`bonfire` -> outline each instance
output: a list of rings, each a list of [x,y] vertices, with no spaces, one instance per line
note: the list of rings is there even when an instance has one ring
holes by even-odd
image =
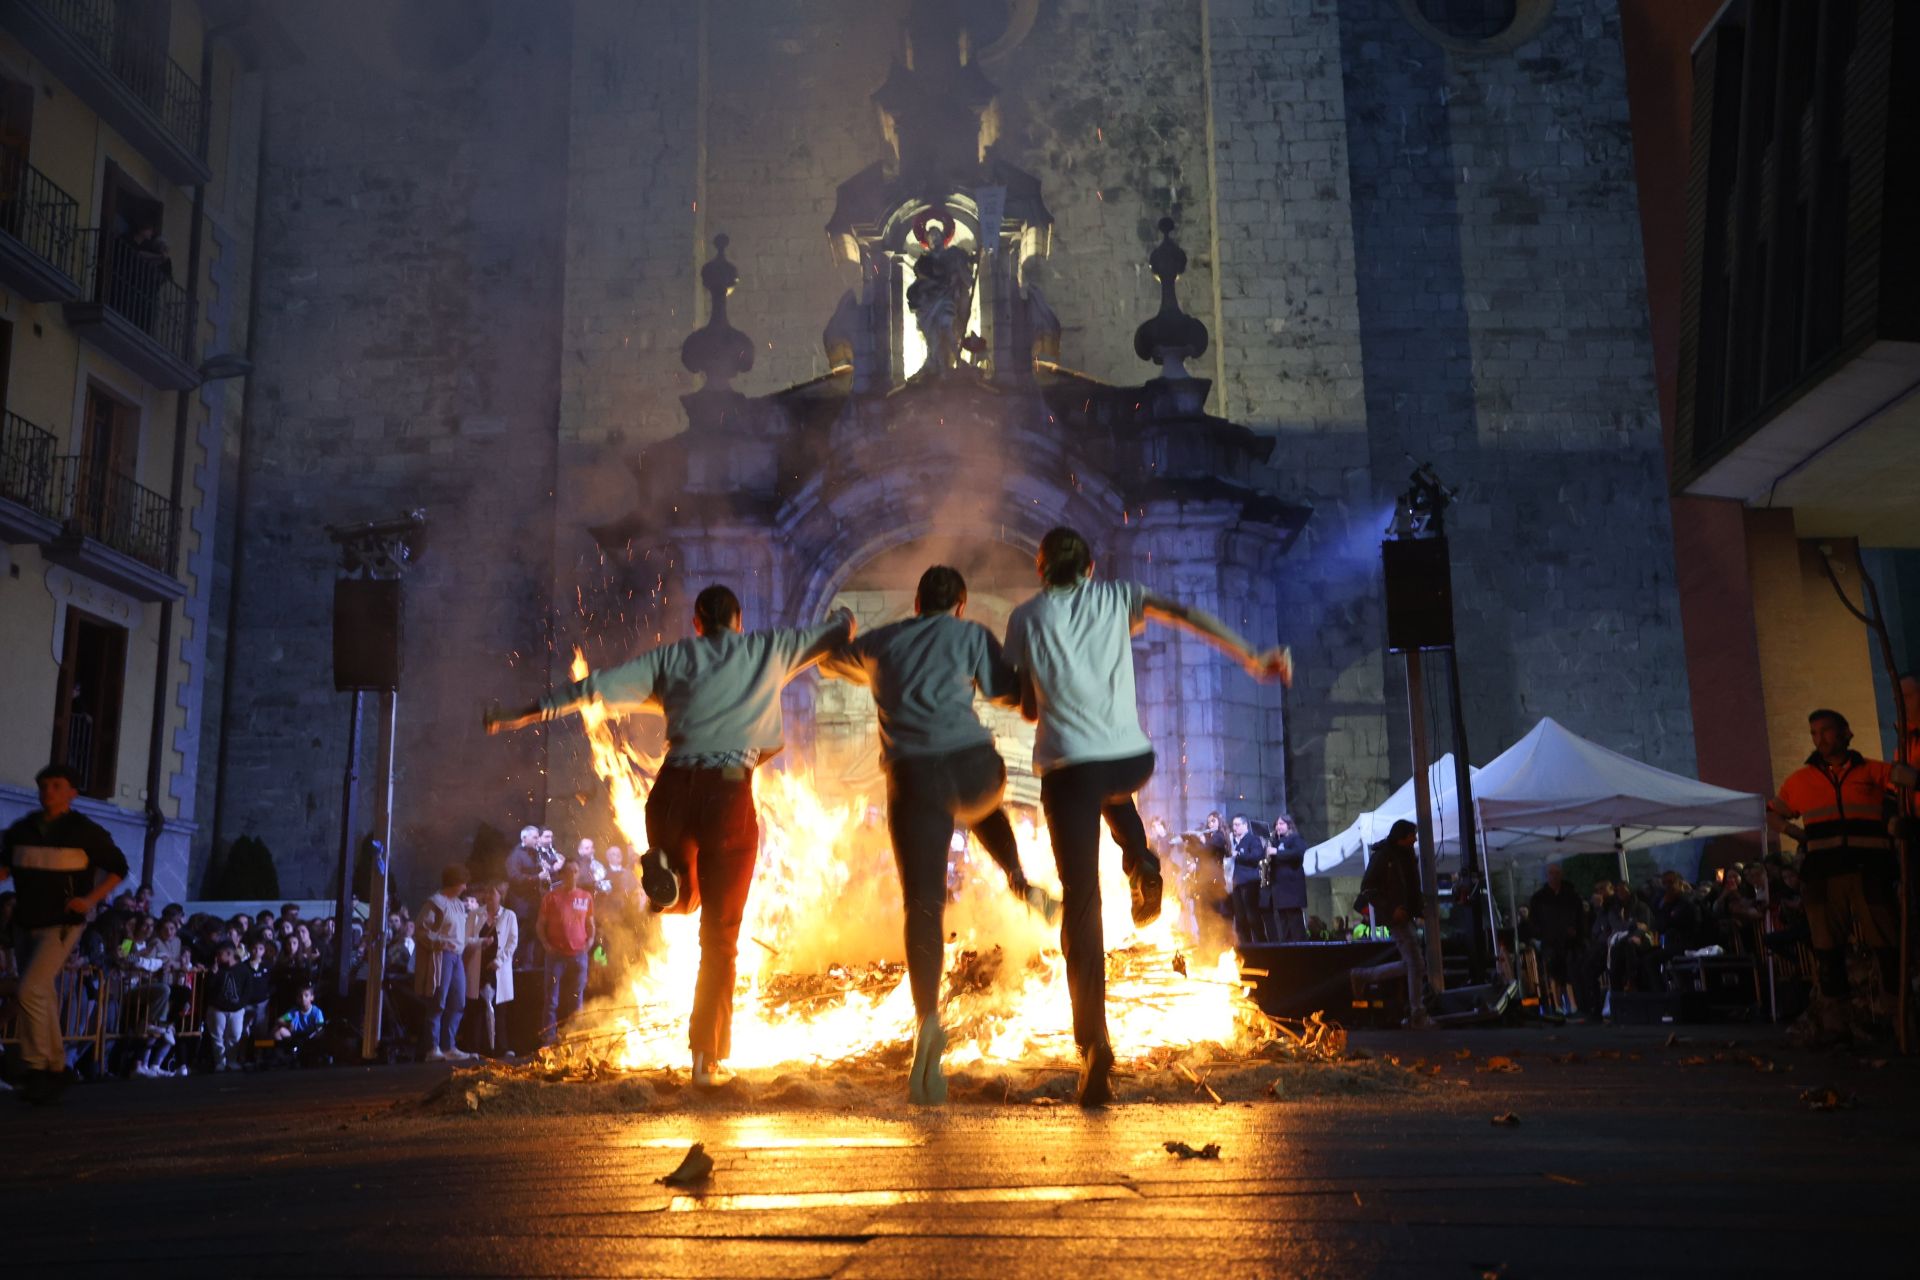
[[[869,823],[867,798],[828,799],[805,772],[768,767],[754,777],[762,844],[741,939],[730,1065],[746,1069],[848,1064],[905,1053],[916,1021],[902,957],[900,892],[884,830]],[[1244,1057],[1276,1042],[1296,1055],[1339,1057],[1345,1038],[1321,1018],[1293,1024],[1265,1015],[1250,999],[1233,950],[1205,956],[1177,928],[1173,901],[1150,926],[1134,927],[1119,851],[1109,843],[1102,854],[1102,887],[1111,1039],[1120,1063],[1160,1063],[1199,1048],[1222,1057]],[[941,1018],[950,1038],[948,1069],[1069,1066],[1077,1062],[1059,934],[1017,900],[984,852],[971,848],[946,917],[948,936]],[[547,1067],[579,1066],[637,1072],[689,1066],[686,1032],[699,960],[698,915],[651,916],[619,996],[588,1010],[543,1060]],[[608,787],[615,822],[633,848],[646,848],[644,804],[660,761],[637,748],[600,703],[581,713],[596,772]],[[1059,893],[1046,828],[1025,821],[1015,824],[1028,878]],[[583,679],[588,667],[576,653],[572,676]]]

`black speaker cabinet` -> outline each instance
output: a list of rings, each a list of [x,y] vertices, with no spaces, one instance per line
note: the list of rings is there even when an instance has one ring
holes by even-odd
[[[397,690],[400,660],[401,594],[399,581],[388,579],[341,579],[336,581],[333,621],[333,664],[336,690]]]
[[[1453,646],[1454,640],[1448,543],[1444,537],[1392,539],[1382,543],[1387,625],[1387,649],[1396,653]]]

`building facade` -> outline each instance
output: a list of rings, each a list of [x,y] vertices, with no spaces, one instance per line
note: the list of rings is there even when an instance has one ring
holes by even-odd
[[[1920,396],[1920,275],[1910,228],[1920,213],[1920,143],[1908,127],[1920,91],[1902,72],[1920,49],[1920,12],[1897,2],[1694,1],[1623,7],[1656,353],[1667,434],[1687,652],[1702,779],[1768,793],[1808,755],[1808,712],[1821,707],[1849,716],[1860,751],[1890,758],[1895,749],[1895,687],[1879,642],[1848,607],[1867,609],[1870,578],[1887,622],[1894,673],[1920,668]]]
[[[103,823],[162,899],[188,896],[190,847],[206,837],[200,771],[202,738],[211,738],[204,694],[219,655],[212,647],[221,469],[242,408],[237,383],[250,308],[259,109],[247,6],[177,0],[127,6],[104,0],[19,0],[0,9],[0,383],[5,393],[0,470],[0,823],[38,806],[32,777],[49,759],[73,766],[81,778],[79,809]]]
[[[403,877],[468,851],[479,823],[510,831],[527,819],[604,835],[605,810],[566,730],[491,741],[472,731],[484,699],[531,697],[562,676],[576,643],[598,664],[675,634],[703,575],[732,577],[755,625],[796,621],[843,590],[880,608],[899,591],[883,553],[952,536],[988,545],[984,573],[1030,554],[1035,519],[1000,521],[1009,505],[1094,521],[1111,568],[1150,577],[1298,657],[1299,679],[1284,699],[1239,690],[1223,659],[1185,643],[1142,650],[1143,696],[1164,771],[1148,803],[1179,829],[1214,809],[1292,807],[1311,839],[1337,828],[1408,772],[1398,663],[1383,652],[1378,543],[1412,466],[1430,460],[1459,495],[1450,520],[1466,714],[1476,755],[1491,755],[1547,713],[1613,748],[1686,772],[1694,756],[1617,6],[1597,0],[1454,5],[1435,0],[1041,0],[940,8],[899,0],[731,0],[647,10],[603,0],[529,6],[485,3],[323,6],[288,18],[306,64],[269,80],[250,431],[235,536],[235,664],[224,698],[219,840],[256,833],[274,849],[289,893],[328,890],[347,723],[328,671],[332,558],[320,526],[427,508],[432,527],[407,589],[396,824]],[[849,190],[884,189],[923,151],[937,160],[976,251],[988,188],[1045,208],[980,325],[996,406],[954,433],[916,386],[904,286],[926,244],[870,244],[919,192],[844,219]],[[1206,398],[1156,419],[1135,333],[1162,303],[1152,263],[1166,217],[1188,259],[1177,300],[1208,338],[1183,364]],[[701,272],[722,232],[739,275],[728,322],[751,346],[725,377],[753,412],[702,419],[681,344],[710,318]],[[1207,471],[1232,493],[1168,498],[1169,522],[1138,527],[1141,441],[1156,434],[1198,482]],[[934,34],[956,38],[939,90],[923,93]],[[930,487],[970,507],[952,530],[922,496]],[[732,502],[693,533],[673,507]],[[795,718],[796,754],[836,711]],[[1228,522],[1273,512],[1258,538]]]

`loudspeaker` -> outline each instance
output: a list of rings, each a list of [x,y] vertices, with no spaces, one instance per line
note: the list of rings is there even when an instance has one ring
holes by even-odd
[[[1258,944],[1237,948],[1244,977],[1253,982],[1252,998],[1262,1010],[1275,1016],[1300,1018],[1322,1010],[1337,1021],[1350,1022],[1352,995],[1348,976],[1351,968],[1388,963],[1399,956],[1392,942],[1347,942]]]
[[[1396,653],[1453,646],[1454,639],[1448,542],[1443,535],[1438,537],[1390,539],[1381,544],[1387,615],[1387,649]]]
[[[341,579],[336,581],[333,620],[333,666],[336,690],[397,690],[400,664],[401,584],[394,579]]]

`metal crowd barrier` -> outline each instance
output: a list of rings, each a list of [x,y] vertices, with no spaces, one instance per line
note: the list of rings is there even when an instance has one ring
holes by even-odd
[[[198,1039],[204,1031],[200,972],[190,971],[163,979],[142,972],[86,966],[64,969],[55,983],[63,1040],[68,1047],[92,1048],[94,1063],[103,1063],[107,1047],[118,1039],[146,1039],[151,1013],[163,993],[168,1003],[166,1022],[179,1040]],[[20,1008],[11,983],[0,1001],[0,1045],[20,1041]],[[184,989],[185,1008],[177,1005]]]

